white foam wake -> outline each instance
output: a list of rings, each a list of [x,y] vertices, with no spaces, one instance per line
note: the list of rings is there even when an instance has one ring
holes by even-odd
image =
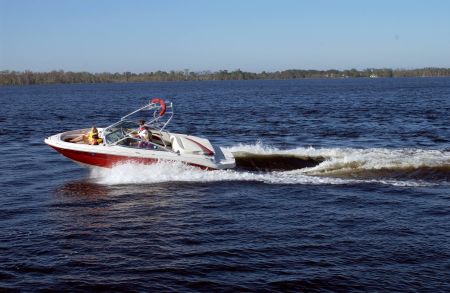
[[[160,162],[155,164],[149,165],[125,164],[116,166],[110,169],[93,169],[91,172],[91,177],[101,184],[113,185],[122,184],[146,184],[166,182],[208,182],[231,181],[251,181],[275,184],[344,184],[348,181],[335,178],[328,178],[314,177],[300,174],[293,172],[269,172],[265,173],[245,172],[240,172],[232,170],[205,171],[198,168],[175,162]]]
[[[287,150],[282,150],[269,146],[265,146],[260,143],[250,145],[239,145],[228,148],[228,150],[239,155],[243,153],[266,155],[286,155],[302,157],[324,157],[325,161],[314,167],[300,170],[302,174],[315,175],[323,175],[354,170],[371,170],[394,169],[406,169],[410,168],[414,169],[426,167],[433,168],[437,167],[450,168],[450,152],[437,150],[407,149],[398,149],[376,148],[363,149],[345,148],[321,148],[303,147]]]
[[[399,186],[418,186],[431,185],[422,182],[408,181],[382,180],[361,180],[311,176],[302,174],[301,170],[269,172],[241,172],[232,170],[210,171],[205,171],[195,167],[185,165],[181,163],[167,162],[161,162],[151,165],[124,164],[116,166],[110,169],[92,169],[91,176],[97,183],[107,185],[136,184],[150,184],[166,182],[221,182],[225,181],[244,182],[260,182],[268,184],[291,184],[314,185],[325,185],[369,183],[378,183]]]

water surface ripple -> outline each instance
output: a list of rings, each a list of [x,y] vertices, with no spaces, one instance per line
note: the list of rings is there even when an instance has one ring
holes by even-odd
[[[371,79],[197,82],[80,85],[49,85],[0,88],[0,148],[1,152],[0,169],[0,289],[75,291],[223,291],[392,292],[396,291],[450,292],[450,126],[450,80],[445,78],[423,78],[419,79]],[[171,130],[207,137],[233,151],[241,162],[236,170],[206,172],[178,164],[162,163],[152,166],[118,166],[110,170],[88,171],[64,158],[43,143],[44,137],[67,130],[88,127],[94,122],[99,126],[105,126],[146,102],[149,97],[164,97],[174,102],[176,115]]]

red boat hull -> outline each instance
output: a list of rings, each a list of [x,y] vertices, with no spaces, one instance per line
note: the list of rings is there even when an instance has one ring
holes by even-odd
[[[154,164],[158,160],[150,158],[135,158],[131,157],[114,155],[97,153],[78,151],[60,148],[54,146],[50,146],[60,153],[66,157],[78,162],[88,165],[109,168],[119,164],[129,162],[143,164]]]
[[[132,163],[149,165],[158,162],[158,159],[148,158],[142,158],[123,156],[106,154],[89,152],[79,151],[61,148],[50,146],[54,149],[66,157],[74,161],[84,164],[92,166],[108,168],[121,164],[128,163]],[[208,170],[212,170],[211,168],[195,164],[190,163],[190,165],[203,169]]]

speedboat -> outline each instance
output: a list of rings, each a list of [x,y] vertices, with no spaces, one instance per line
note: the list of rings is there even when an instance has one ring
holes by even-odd
[[[162,161],[179,162],[209,170],[217,170],[235,168],[235,160],[232,153],[218,146],[214,145],[207,139],[185,134],[175,133],[167,131],[166,127],[172,120],[174,113],[173,104],[155,97],[144,106],[124,116],[118,122],[103,128],[97,128],[102,142],[97,145],[91,145],[85,140],[74,142],[75,138],[85,135],[90,129],[82,129],[69,131],[53,135],[45,139],[45,143],[66,157],[84,166],[110,168],[120,164],[152,164]],[[145,140],[138,136],[139,124],[135,118],[144,112],[146,117],[150,116],[150,120],[144,124],[150,135]]]

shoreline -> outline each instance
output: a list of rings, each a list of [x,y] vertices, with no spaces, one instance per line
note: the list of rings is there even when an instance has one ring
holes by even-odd
[[[375,79],[380,78],[427,78],[450,77],[450,68],[430,68],[410,69],[406,70],[400,69],[389,69],[385,69],[345,70],[290,70],[270,72],[245,72],[240,70],[232,71],[223,70],[214,72],[209,71],[191,72],[189,70],[168,72],[162,71],[139,73],[124,72],[122,73],[110,73],[108,72],[100,73],[61,71],[39,72],[27,71],[0,71],[0,86],[14,86],[31,85],[54,84],[86,84],[131,83],[170,82],[201,81],[247,80],[287,80],[310,79],[336,79],[371,78]]]

